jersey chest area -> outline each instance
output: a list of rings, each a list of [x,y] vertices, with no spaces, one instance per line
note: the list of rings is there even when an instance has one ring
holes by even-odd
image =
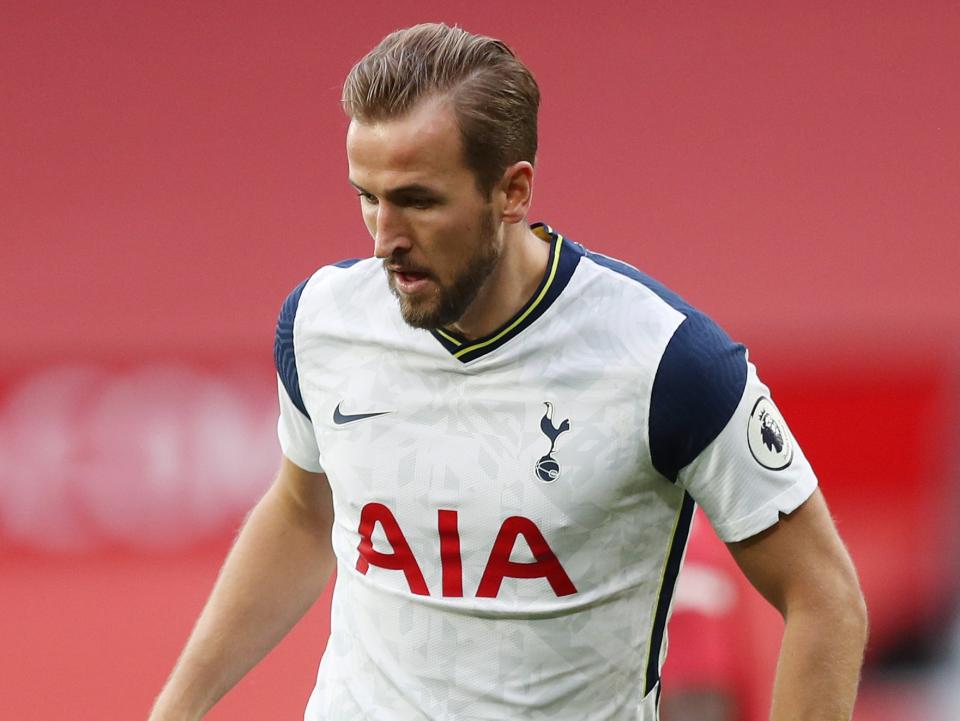
[[[543,498],[572,513],[585,496],[600,497],[614,493],[645,470],[647,410],[640,394],[625,388],[615,373],[592,375],[557,364],[526,366],[511,363],[482,369],[456,368],[452,364],[378,361],[356,364],[323,374],[309,390],[312,416],[324,468],[342,494],[342,500],[371,493],[390,500],[414,495],[441,503],[487,504],[492,493],[497,497],[496,508],[520,510],[518,504]]]
[[[665,481],[650,469],[646,444],[647,409],[635,385],[625,392],[624,379],[609,369],[586,374],[558,363],[512,363],[473,369],[395,357],[371,357],[322,375],[307,391],[322,461],[333,489],[337,518],[333,541],[341,561],[388,585],[426,595],[489,595],[540,593],[559,596],[578,591],[619,570],[642,539],[645,527],[639,516],[653,514],[654,527],[669,521],[670,509],[660,518]],[[489,569],[498,558],[502,577]],[[535,580],[525,583],[514,582],[525,573]]]

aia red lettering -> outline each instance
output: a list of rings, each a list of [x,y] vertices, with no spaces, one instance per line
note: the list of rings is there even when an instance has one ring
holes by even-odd
[[[442,595],[446,597],[462,597],[462,565],[458,524],[458,515],[456,511],[440,509],[438,513],[438,530],[440,541],[440,553],[442,577]]]
[[[418,564],[396,520],[388,507],[378,503],[369,503],[362,509],[358,532],[361,538],[358,548],[359,553],[356,568],[360,573],[365,575],[370,565],[393,570],[402,570],[412,593],[419,595],[430,595],[428,588]],[[384,553],[374,550],[372,542],[372,535],[375,525],[379,522],[394,552]]]
[[[575,594],[577,590],[559,560],[534,522],[524,517],[514,516],[504,521],[498,532],[476,593],[476,597],[497,598],[504,578],[531,579],[545,577],[557,597]],[[388,507],[379,503],[369,503],[362,508],[358,532],[360,539],[356,570],[365,575],[371,565],[386,569],[402,571],[412,594],[430,596],[430,594],[421,569],[395,517]],[[457,510],[439,509],[437,519],[442,592],[443,597],[463,597],[463,579],[461,550]],[[535,560],[531,562],[519,562],[510,560],[517,541],[521,535]],[[378,522],[393,552],[387,553],[373,549],[372,534]]]
[[[576,593],[576,589],[537,526],[530,519],[514,516],[505,520],[499,531],[477,591],[477,597],[497,597],[503,577],[520,578],[546,578],[558,597]],[[531,563],[514,562],[510,559],[517,537],[522,535],[536,560]]]

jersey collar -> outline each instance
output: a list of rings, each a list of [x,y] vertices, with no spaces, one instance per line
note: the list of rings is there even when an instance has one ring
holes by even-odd
[[[531,229],[538,237],[551,243],[549,259],[543,278],[530,299],[512,318],[499,328],[483,338],[469,340],[453,332],[442,329],[430,330],[431,334],[457,359],[465,364],[495,350],[519,334],[541,316],[559,296],[569,281],[582,255],[572,243],[543,222],[531,225]]]

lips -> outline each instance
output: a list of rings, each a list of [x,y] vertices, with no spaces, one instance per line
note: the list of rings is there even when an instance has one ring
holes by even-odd
[[[421,280],[427,277],[426,273],[415,271],[394,271],[398,278],[405,282],[414,282],[418,280]]]
[[[394,281],[394,287],[400,292],[407,294],[412,294],[420,291],[424,289],[430,281],[430,277],[429,273],[416,269],[393,266],[388,268]]]

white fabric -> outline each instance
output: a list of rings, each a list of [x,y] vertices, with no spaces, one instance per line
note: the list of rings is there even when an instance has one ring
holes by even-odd
[[[300,387],[312,423],[295,408],[281,385],[279,433],[284,454],[303,468],[327,472],[336,510],[332,542],[339,563],[330,638],[306,713],[307,721],[485,719],[653,721],[656,692],[644,689],[654,619],[671,545],[686,543],[675,531],[687,488],[728,540],[764,529],[807,497],[817,482],[798,449],[788,472],[763,470],[744,447],[752,397],[765,390],[752,372],[736,415],[717,439],[671,483],[653,468],[647,441],[650,395],[661,356],[684,316],[647,287],[583,257],[567,287],[539,319],[505,344],[464,365],[429,333],[404,325],[377,260],[319,270],[303,289],[293,333]],[[560,596],[547,577],[503,578],[496,597],[478,597],[496,539],[511,517],[527,518],[539,531],[576,590]],[[429,595],[416,595],[405,571],[370,564],[363,573],[358,567],[362,510],[371,503],[387,508],[409,547]],[[455,512],[462,563],[462,597],[446,597],[438,527],[440,511]],[[554,429],[569,421],[550,455],[561,471],[555,481],[543,482],[535,470],[552,443],[542,430],[548,402]],[[515,564],[535,561],[526,536],[516,537],[508,559]],[[371,533],[373,550],[384,555],[397,552],[379,522]],[[332,419],[339,404],[343,414],[384,414],[337,425]],[[665,655],[666,639],[652,653],[658,667]]]
[[[719,436],[691,463],[680,471],[678,480],[691,494],[703,508],[720,538],[727,542],[739,541],[756,534],[775,524],[781,513],[790,513],[811,495],[817,486],[816,478],[807,460],[784,423],[779,423],[793,451],[789,466],[780,470],[771,470],[761,465],[748,448],[747,431],[751,411],[761,398],[770,398],[770,390],[759,380],[754,364],[748,363],[747,383],[735,413]]]
[[[278,377],[278,388],[280,411],[278,422],[278,436],[281,448],[285,456],[301,468],[315,472],[323,472],[313,426],[309,419],[294,405],[282,383]]]

